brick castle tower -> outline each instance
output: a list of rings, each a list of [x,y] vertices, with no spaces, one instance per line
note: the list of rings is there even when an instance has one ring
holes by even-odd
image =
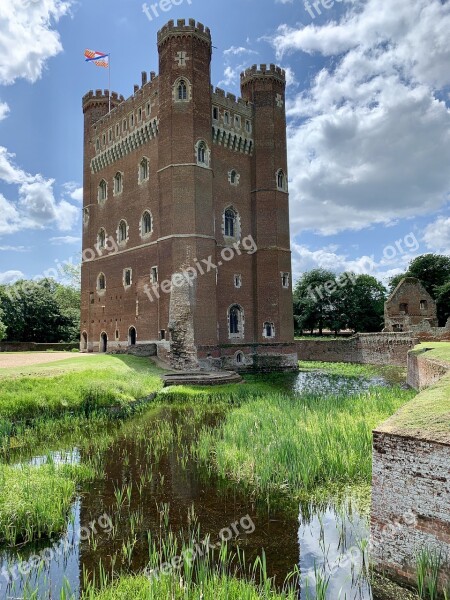
[[[127,101],[112,92],[109,112],[109,92],[91,91],[83,97],[84,127],[84,183],[81,343],[83,351],[153,352],[180,370],[217,366],[237,370],[296,369],[297,359],[293,338],[292,288],[288,198],[285,97],[285,72],[273,65],[254,66],[241,75],[241,99],[211,87],[210,70],[212,48],[210,30],[194,20],[176,22],[171,21],[158,33],[159,75],[142,73],[142,84]]]

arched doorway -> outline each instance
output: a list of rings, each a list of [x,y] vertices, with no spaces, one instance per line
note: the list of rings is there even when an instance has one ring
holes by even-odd
[[[131,346],[135,346],[136,344],[136,337],[137,335],[136,330],[134,327],[130,327],[129,332],[129,345]]]
[[[106,333],[104,332],[103,331],[101,335],[100,348],[100,352],[105,353],[107,352],[108,338]]]
[[[82,332],[81,345],[81,350],[83,351],[87,351],[88,347],[88,337],[86,331]]]

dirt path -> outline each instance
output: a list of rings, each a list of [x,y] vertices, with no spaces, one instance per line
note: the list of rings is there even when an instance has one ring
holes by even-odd
[[[17,353],[0,353],[0,368],[25,367],[40,364],[45,364],[63,360],[78,358],[81,360],[85,360],[94,354],[85,354],[66,352],[41,352],[23,353],[19,352]]]

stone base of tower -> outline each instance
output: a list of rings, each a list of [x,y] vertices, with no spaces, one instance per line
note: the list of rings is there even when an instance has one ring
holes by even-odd
[[[287,343],[259,344],[255,343],[238,345],[234,344],[215,346],[199,346],[197,350],[198,352],[198,361],[202,369],[210,370],[215,368],[240,372],[265,372],[294,371],[298,370],[298,357],[295,344]]]

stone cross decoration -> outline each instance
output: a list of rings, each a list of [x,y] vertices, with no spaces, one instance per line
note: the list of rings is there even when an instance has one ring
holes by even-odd
[[[189,59],[186,52],[184,51],[178,51],[176,55],[175,60],[178,64],[179,67],[182,67],[186,66],[187,62],[185,61],[189,60]]]
[[[284,102],[283,98],[281,94],[277,94],[276,97],[276,103],[279,108],[282,108],[284,106]]]

